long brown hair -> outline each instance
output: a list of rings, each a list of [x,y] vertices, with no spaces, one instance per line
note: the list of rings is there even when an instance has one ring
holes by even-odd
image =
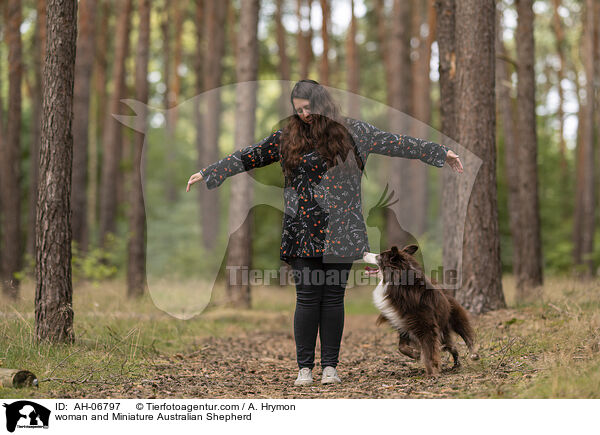
[[[347,125],[338,108],[327,90],[316,81],[304,78],[296,83],[290,95],[294,115],[288,118],[282,133],[281,144],[281,152],[283,160],[283,170],[286,175],[291,176],[293,169],[297,167],[303,155],[314,149],[316,149],[327,164],[328,169],[337,165],[339,156],[343,162],[348,158],[348,152],[353,151],[356,162],[362,171],[364,167],[363,162],[356,150],[353,140],[348,131]],[[312,122],[307,123],[300,118],[293,105],[293,98],[308,99],[309,103]]]

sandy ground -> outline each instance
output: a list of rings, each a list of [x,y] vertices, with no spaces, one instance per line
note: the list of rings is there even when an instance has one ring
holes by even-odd
[[[291,315],[281,314],[267,322],[268,326],[256,332],[242,332],[222,337],[208,337],[200,340],[198,349],[191,353],[152,359],[149,375],[115,384],[80,385],[78,389],[58,389],[51,392],[51,397],[124,398],[425,398],[502,396],[504,388],[537,375],[533,354],[528,362],[527,357],[511,358],[508,351],[514,343],[504,337],[503,325],[506,321],[523,315],[511,310],[502,310],[473,320],[479,337],[485,334],[485,344],[481,343],[481,361],[471,361],[466,355],[466,347],[461,339],[457,339],[463,365],[453,371],[449,354],[443,354],[443,373],[436,379],[426,378],[422,364],[411,360],[397,351],[396,334],[386,326],[375,326],[376,315],[358,315],[346,316],[338,369],[342,384],[321,385],[320,346],[317,339],[316,365],[313,371],[314,383],[309,386],[293,386],[297,372]]]

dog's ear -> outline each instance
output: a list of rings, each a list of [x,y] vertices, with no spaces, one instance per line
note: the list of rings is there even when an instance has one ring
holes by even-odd
[[[414,244],[412,244],[403,248],[403,252],[408,253],[406,254],[412,255],[418,250],[418,246]]]
[[[391,248],[391,252],[392,254],[390,258],[392,261],[396,261],[400,256],[399,250],[398,250],[397,246],[392,246]]]

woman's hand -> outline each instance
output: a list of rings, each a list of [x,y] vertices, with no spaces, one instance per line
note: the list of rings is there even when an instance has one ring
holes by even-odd
[[[452,150],[448,150],[446,157],[446,161],[451,168],[457,172],[462,173],[463,171],[463,166],[460,160],[458,155],[453,151]]]
[[[203,177],[201,173],[199,172],[194,174],[190,177],[190,178],[187,184],[186,192],[189,192],[191,185],[203,179]]]

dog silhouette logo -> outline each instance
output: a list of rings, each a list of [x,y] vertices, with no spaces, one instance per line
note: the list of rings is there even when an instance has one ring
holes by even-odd
[[[8,432],[14,432],[16,428],[48,428],[51,411],[43,406],[31,401],[26,401],[24,400],[2,405],[6,408],[6,425]]]

